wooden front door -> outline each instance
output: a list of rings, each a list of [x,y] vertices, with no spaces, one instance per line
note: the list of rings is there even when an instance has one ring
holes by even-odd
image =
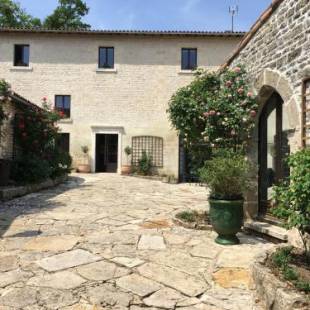
[[[118,160],[118,134],[97,134],[96,137],[96,172],[117,172]]]
[[[283,132],[283,121],[282,112],[283,99],[275,92],[269,99],[262,111],[259,122],[259,200],[259,212],[261,216],[268,214],[272,206],[271,203],[272,187],[287,176],[287,170],[284,161],[286,155],[289,151],[287,147],[288,145],[287,136],[285,132]]]

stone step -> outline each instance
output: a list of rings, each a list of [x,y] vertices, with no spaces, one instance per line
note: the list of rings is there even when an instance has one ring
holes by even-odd
[[[288,239],[288,231],[284,228],[278,226],[267,222],[252,220],[254,221],[249,221],[245,222],[244,227],[251,230],[261,233],[286,242]]]

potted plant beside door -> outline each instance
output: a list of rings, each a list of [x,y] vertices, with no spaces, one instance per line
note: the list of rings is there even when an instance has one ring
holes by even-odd
[[[223,150],[218,153],[210,160],[206,162],[204,167],[200,171],[200,177],[203,182],[206,183],[210,191],[209,197],[210,211],[210,217],[211,223],[218,236],[215,240],[218,243],[222,245],[231,245],[238,244],[239,240],[236,235],[240,230],[243,224],[243,214],[244,194],[250,187],[249,176],[251,165],[242,154],[227,150]]]
[[[122,165],[122,174],[125,175],[129,175],[131,172],[131,165],[129,163],[129,159],[132,153],[132,148],[130,146],[126,146],[124,150],[125,153],[127,158],[127,165]]]
[[[83,156],[80,163],[79,163],[77,167],[77,171],[81,173],[90,173],[91,171],[89,160],[89,158],[88,154],[89,150],[88,146],[82,146],[81,149]]]

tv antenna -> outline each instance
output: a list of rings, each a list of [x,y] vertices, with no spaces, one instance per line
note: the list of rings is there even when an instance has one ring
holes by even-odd
[[[234,19],[237,14],[239,10],[238,6],[236,5],[234,6],[229,6],[229,13],[231,14],[232,20],[232,32],[234,32]]]

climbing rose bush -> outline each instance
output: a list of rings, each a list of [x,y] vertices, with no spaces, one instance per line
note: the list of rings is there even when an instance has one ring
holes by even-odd
[[[213,73],[198,71],[196,78],[191,84],[178,90],[176,94],[171,98],[168,110],[171,123],[184,139],[185,144],[190,148],[192,144],[205,143],[209,145],[211,149],[218,148],[223,148],[243,151],[247,146],[254,126],[257,113],[257,104],[253,94],[250,90],[245,68],[240,65],[232,69],[226,69],[220,73]]]
[[[10,86],[5,80],[1,79],[0,82],[0,127],[2,126],[4,121],[7,117],[4,110],[4,104],[9,101],[11,100],[9,96],[9,95],[11,91]]]
[[[63,117],[63,113],[53,110],[48,103],[46,96],[42,100],[42,109],[34,107],[21,107],[19,111],[15,116],[14,123],[14,131],[16,144],[18,152],[18,156],[14,162],[12,176],[14,180],[20,183],[31,183],[40,181],[49,178],[54,178],[70,172],[71,164],[71,158],[69,154],[63,152],[59,147],[57,141],[59,138],[59,129],[55,124]]]

